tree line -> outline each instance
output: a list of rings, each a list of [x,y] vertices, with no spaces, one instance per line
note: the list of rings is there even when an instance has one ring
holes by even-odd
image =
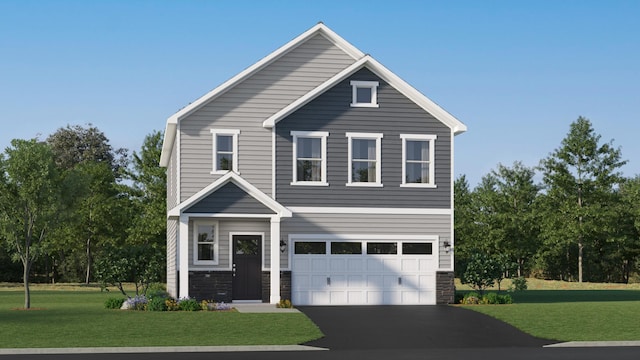
[[[29,284],[31,280],[41,282],[83,282],[88,284],[96,279],[95,264],[109,264],[103,260],[125,251],[143,253],[142,259],[154,259],[156,278],[164,273],[166,229],[166,170],[158,166],[162,145],[162,133],[155,131],[146,136],[141,151],[130,154],[127,149],[114,149],[103,132],[90,124],[84,127],[78,125],[61,128],[44,140],[34,139],[14,139],[0,156],[0,269],[0,281],[23,281],[25,290],[25,309],[30,307]]]
[[[569,131],[558,148],[542,159],[537,167],[528,167],[517,161],[510,167],[501,164],[484,176],[476,187],[471,190],[464,174],[454,181],[455,219],[455,250],[456,272],[459,277],[472,265],[476,266],[479,255],[487,262],[500,264],[503,275],[510,277],[522,276],[581,282],[628,282],[640,273],[640,176],[623,177],[619,169],[626,163],[619,148],[614,147],[612,141],[603,143],[588,119],[580,117],[570,125]]]

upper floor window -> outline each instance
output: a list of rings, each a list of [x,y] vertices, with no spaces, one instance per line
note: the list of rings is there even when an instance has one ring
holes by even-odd
[[[222,129],[210,129],[213,136],[213,163],[212,174],[217,173],[222,173],[228,171],[233,171],[238,172],[238,166],[237,162],[238,152],[238,136],[240,132],[239,130]]]
[[[293,176],[292,185],[320,185],[327,186],[326,167],[326,139],[329,132],[314,131],[310,132],[304,131],[292,131],[293,141]]]
[[[347,186],[382,186],[381,179],[381,140],[384,134],[368,133],[353,133],[347,132],[348,142],[348,179]]]
[[[435,187],[434,172],[434,167],[435,163],[434,154],[436,135],[425,135],[401,134],[403,159],[402,170],[402,182],[401,186],[428,187]]]
[[[214,265],[218,263],[218,223],[213,221],[195,221],[193,226],[194,246],[194,264],[205,264]]]
[[[356,80],[350,82],[352,89],[352,98],[351,107],[379,107],[377,100],[377,88],[380,84],[376,81],[354,81]]]

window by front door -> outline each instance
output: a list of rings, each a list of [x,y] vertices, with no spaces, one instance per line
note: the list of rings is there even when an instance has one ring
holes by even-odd
[[[194,264],[201,265],[214,265],[218,263],[218,223],[214,221],[195,221],[193,225],[194,249]]]
[[[326,139],[329,132],[315,132],[293,131],[291,133],[293,140],[293,174],[292,185],[327,185],[326,174]]]
[[[353,133],[347,132],[348,142],[348,153],[349,161],[347,186],[382,186],[381,179],[381,140],[384,134],[360,133]]]

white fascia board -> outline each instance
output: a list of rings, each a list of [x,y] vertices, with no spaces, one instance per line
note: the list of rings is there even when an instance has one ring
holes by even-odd
[[[221,187],[229,182],[232,182],[258,201],[276,213],[279,217],[291,217],[292,213],[290,210],[268,196],[244,179],[232,171],[230,171],[221,177],[168,212],[168,216],[171,217],[180,216],[184,210],[195,204]]]
[[[415,103],[431,114],[437,119],[452,129],[455,136],[466,131],[467,129],[466,125],[457,119],[441,107],[389,70],[383,65],[374,59],[369,57],[366,66],[396,89]]]
[[[159,165],[162,167],[167,167],[169,163],[170,158],[176,136],[177,128],[177,123],[173,123],[167,122],[165,129],[161,154]]]
[[[306,94],[274,114],[263,122],[263,127],[268,128],[274,127],[276,123],[308,103],[344,79],[352,74],[363,66],[371,56],[366,55],[326,81],[310,91]]]

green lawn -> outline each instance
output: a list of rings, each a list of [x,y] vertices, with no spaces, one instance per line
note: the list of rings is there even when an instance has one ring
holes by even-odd
[[[528,290],[512,294],[515,303],[511,305],[474,305],[465,307],[491,316],[506,322],[528,333],[537,337],[562,341],[607,341],[640,340],[640,290]],[[592,285],[584,285],[585,288],[604,288],[604,284],[600,287]],[[571,287],[578,288],[578,284]]]
[[[251,314],[232,312],[154,312],[107,310],[103,305],[105,299],[120,295],[113,293],[102,293],[95,289],[87,289],[83,291],[55,290],[32,290],[32,310],[15,310],[23,306],[23,292],[14,290],[0,291],[0,348],[49,347],[99,347],[122,346],[166,346],[269,345],[298,344],[321,337],[323,333],[302,313]]]

